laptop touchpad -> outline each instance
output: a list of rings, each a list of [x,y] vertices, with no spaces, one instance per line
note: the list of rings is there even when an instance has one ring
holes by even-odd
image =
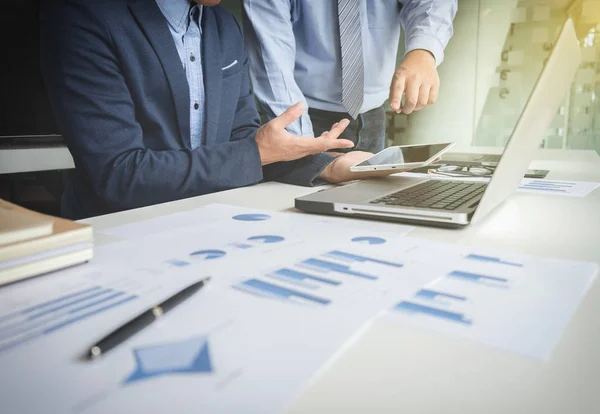
[[[420,183],[427,180],[422,178],[394,177],[388,177],[384,178],[371,179],[329,189],[312,195],[311,199],[317,201],[325,201],[330,202],[355,204],[369,201],[387,194],[401,190]]]

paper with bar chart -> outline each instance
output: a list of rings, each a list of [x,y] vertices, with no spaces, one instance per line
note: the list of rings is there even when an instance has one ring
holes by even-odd
[[[584,197],[600,187],[600,183],[594,182],[568,181],[546,180],[524,178],[522,182],[518,190],[518,191],[522,192],[537,193],[553,195],[577,197]]]
[[[548,359],[562,332],[594,278],[597,270],[595,264],[563,261],[534,259],[530,257],[508,257],[498,254],[465,253],[460,257],[447,257],[448,265],[442,276],[420,288],[393,306],[391,311],[386,312],[386,318],[428,329],[466,338],[535,358]]]
[[[10,378],[2,376],[0,397],[8,407],[27,407],[32,411],[42,411],[94,413],[113,411],[115,402],[136,411],[170,410],[158,396],[167,392],[181,397],[180,405],[212,412],[228,412],[228,407],[256,407],[245,412],[276,412],[361,326],[380,311],[382,303],[393,304],[389,291],[410,291],[435,276],[407,279],[396,243],[410,227],[391,225],[387,233],[349,224],[347,220],[332,222],[317,216],[264,212],[226,206],[212,206],[186,225],[177,225],[140,239],[136,237],[96,249],[96,260],[88,266],[26,283],[0,290],[0,370],[23,373]],[[168,314],[161,323],[146,329],[96,363],[83,365],[77,358],[96,339],[173,292],[209,274],[212,281],[184,305]],[[30,399],[20,393],[33,383],[42,388],[57,388],[43,398]],[[227,328],[215,333],[215,319],[228,321]],[[51,350],[52,358],[29,363],[34,356],[47,354]],[[177,386],[191,383],[195,388]]]
[[[269,212],[226,206],[209,206],[195,211],[198,217],[182,216],[167,224],[150,221],[151,234],[140,238],[144,226],[124,229],[127,240],[97,248],[95,261],[87,266],[0,289],[0,373],[0,396],[7,412],[65,412],[91,414],[113,412],[171,412],[174,400],[182,412],[216,412],[273,413],[282,411],[324,364],[384,310],[390,309],[396,320],[499,346],[512,351],[535,354],[554,345],[593,278],[595,267],[591,264],[537,259],[525,256],[422,241],[403,236],[405,227],[392,225],[371,229],[365,225],[352,226],[348,221],[325,221],[319,216]],[[175,291],[208,275],[212,279],[201,291],[96,362],[82,363],[78,358],[92,342]],[[30,399],[30,389],[45,389]]]

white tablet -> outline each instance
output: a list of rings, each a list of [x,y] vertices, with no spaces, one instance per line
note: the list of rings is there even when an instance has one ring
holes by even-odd
[[[444,153],[454,146],[455,143],[442,143],[438,144],[422,144],[390,147],[374,155],[368,159],[349,168],[351,172],[379,171],[392,170],[410,169],[423,167],[433,162]]]

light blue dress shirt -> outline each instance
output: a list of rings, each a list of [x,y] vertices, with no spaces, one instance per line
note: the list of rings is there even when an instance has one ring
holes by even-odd
[[[199,147],[204,141],[203,133],[204,129],[205,107],[204,78],[202,64],[201,41],[201,23],[203,6],[197,4],[191,5],[190,0],[155,0],[166,19],[187,78],[190,96],[190,144],[192,149]]]
[[[306,107],[337,112],[346,112],[342,105],[341,58],[337,5],[337,0],[244,0],[244,9],[247,17],[244,22],[246,43],[250,61],[250,74],[255,95],[269,117],[278,116],[296,102],[303,102]],[[406,32],[406,53],[416,49],[425,49],[433,54],[438,65],[443,61],[445,49],[453,33],[453,20],[457,10],[457,0],[362,0],[360,14],[365,74],[364,97],[361,114],[382,105],[388,97],[392,78],[394,73],[401,29]],[[288,128],[290,132],[299,135],[314,135],[309,116],[306,111],[303,117]]]

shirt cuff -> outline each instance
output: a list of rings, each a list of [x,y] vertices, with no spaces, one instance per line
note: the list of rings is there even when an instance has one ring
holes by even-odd
[[[276,181],[299,186],[311,187],[326,184],[326,182],[320,178],[320,175],[327,165],[329,165],[335,158],[334,156],[326,153],[318,153],[320,154],[311,155],[295,161],[276,163],[263,167],[265,179],[269,181]]]
[[[426,50],[433,54],[437,67],[443,62],[444,58],[444,47],[438,38],[434,36],[425,34],[418,34],[414,35],[407,39],[406,44],[406,48],[405,55],[412,51],[417,50]]]

